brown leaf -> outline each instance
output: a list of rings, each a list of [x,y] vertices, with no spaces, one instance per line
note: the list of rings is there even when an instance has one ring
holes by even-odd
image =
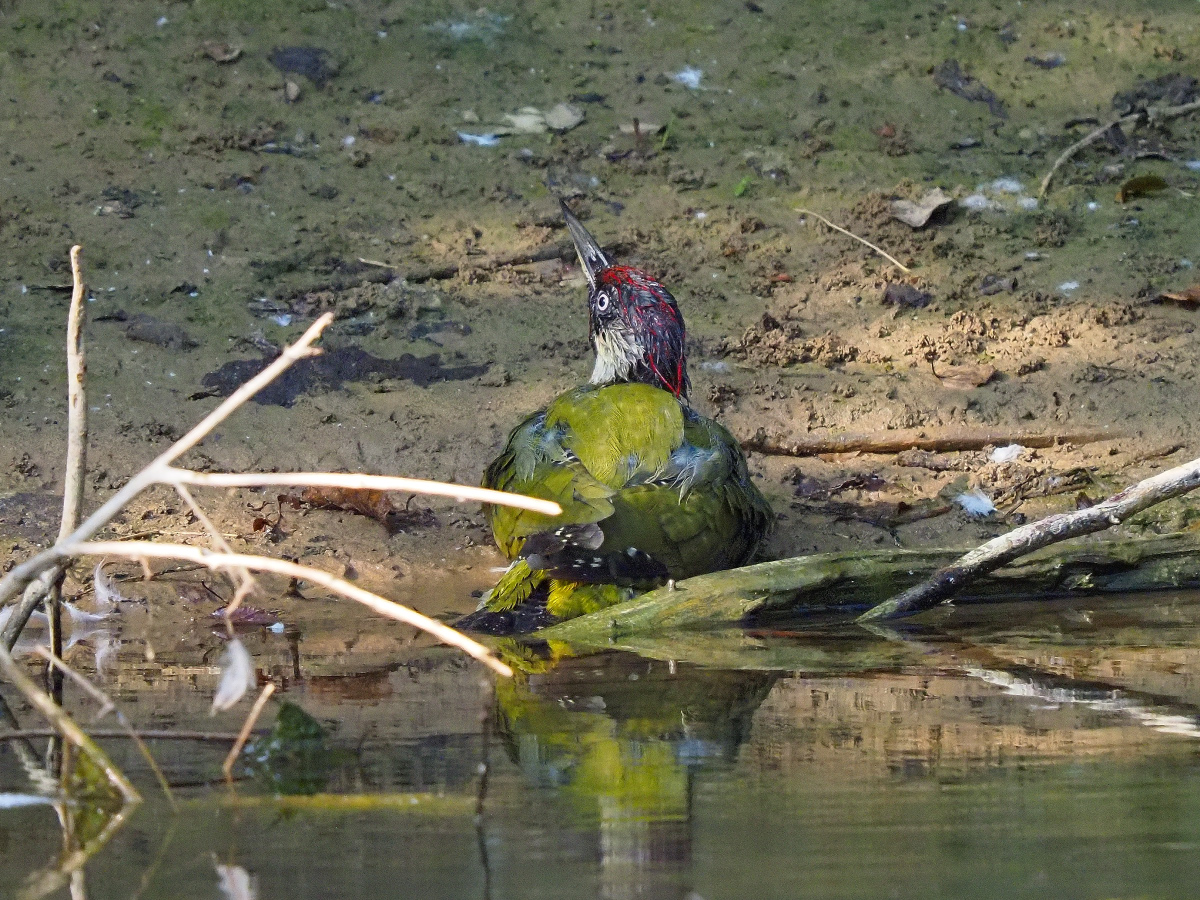
[[[312,506],[320,508],[337,509],[364,515],[383,523],[387,522],[389,516],[397,510],[385,492],[371,489],[357,489],[330,487],[308,487],[301,490],[301,499]]]
[[[964,365],[962,366],[944,366],[941,371],[935,369],[934,373],[944,387],[956,390],[967,390],[984,385],[994,377],[997,371],[994,367],[987,365]]]
[[[1186,309],[1194,309],[1200,306],[1200,283],[1178,292],[1163,292],[1155,298],[1155,302],[1161,303],[1166,302],[1174,303]]]
[[[234,626],[257,627],[267,627],[277,624],[280,620],[275,614],[259,608],[243,604],[235,608],[230,615],[230,621]],[[225,606],[210,614],[215,618],[225,618]]]

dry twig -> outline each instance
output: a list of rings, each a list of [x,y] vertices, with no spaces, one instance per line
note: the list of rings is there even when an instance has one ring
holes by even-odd
[[[810,215],[819,220],[829,227],[852,238],[871,249],[891,262],[906,274],[911,273],[911,269],[902,264],[895,258],[878,246],[838,225],[821,215],[805,208],[796,208],[795,211],[803,214]]]
[[[222,769],[227,780],[232,780],[232,770],[236,761],[251,733],[267,701],[276,689],[274,683],[268,683],[255,701],[246,719],[222,765]]]
[[[928,609],[949,598],[981,576],[1039,548],[1071,538],[1100,531],[1119,524],[1143,510],[1200,487],[1200,458],[1142,481],[1086,509],[1053,515],[1019,528],[986,543],[937,571],[925,581],[870,609],[859,618],[861,622],[901,617]]]
[[[143,740],[163,740],[232,743],[238,738],[237,733],[171,729],[140,729],[132,733]],[[0,742],[19,741],[35,738],[42,738],[59,736],[57,729],[44,728],[29,728],[0,731]],[[104,729],[90,728],[89,735],[93,738],[131,738],[131,733],[125,729],[108,728]]]
[[[1096,129],[1064,150],[1056,160],[1042,181],[1039,190],[1038,199],[1044,198],[1059,168],[1078,153],[1101,139],[1114,127],[1148,122],[1152,124],[1177,118],[1200,110],[1200,100],[1172,107],[1149,107],[1118,118]]]
[[[137,474],[58,544],[87,540],[112,519],[135,497],[148,487],[159,482],[171,463],[198,444],[206,435],[234,411],[298,360],[314,354],[311,345],[334,319],[330,312],[315,321],[298,341],[288,347],[269,365],[238,389],[179,440]],[[64,557],[53,546],[16,566],[0,580],[0,605],[5,603],[28,583]],[[4,630],[2,637],[7,648],[13,646],[37,601],[30,603],[28,593]]]
[[[892,454],[914,449],[941,452],[981,450],[989,446],[1004,446],[1015,443],[1029,448],[1040,449],[1069,444],[1083,444],[1120,438],[1123,434],[1106,429],[1055,434],[1018,431],[963,430],[931,433],[925,430],[899,430],[884,436],[862,434],[806,435],[790,440],[766,436],[765,429],[741,444],[747,450],[770,455],[805,457],[824,454],[859,452],[863,453]]]

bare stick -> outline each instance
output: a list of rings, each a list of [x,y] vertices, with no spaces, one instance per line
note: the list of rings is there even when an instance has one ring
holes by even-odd
[[[1056,434],[1016,431],[968,430],[964,429],[931,434],[925,430],[896,431],[884,436],[862,434],[806,435],[792,440],[766,436],[765,429],[741,444],[745,449],[769,455],[805,457],[824,454],[859,452],[864,453],[893,454],[913,449],[941,452],[980,450],[988,446],[1003,446],[1015,443],[1034,449],[1047,448],[1067,444],[1083,444],[1122,438],[1122,433],[1104,429]]]
[[[1071,538],[1107,529],[1150,507],[1200,487],[1200,458],[1142,481],[1087,509],[1053,515],[1021,527],[988,542],[964,555],[955,562],[936,571],[929,579],[874,607],[858,618],[860,622],[906,616],[934,607],[983,575],[1039,548]]]
[[[122,726],[126,735],[134,742],[152,770],[173,810],[178,809],[168,781],[144,742],[137,734],[128,720],[107,695],[45,647],[39,646],[33,651],[64,674],[87,694],[102,705],[97,715],[97,719],[101,718],[110,711],[115,712],[118,723]]]
[[[333,313],[327,313],[317,319],[297,341],[283,350],[279,357],[238,389],[179,440],[132,478],[64,540],[75,543],[90,538],[120,512],[126,504],[147,487],[162,480],[162,473],[175,460],[197,444],[241,405],[298,360],[315,354],[310,346],[333,320]],[[16,566],[0,580],[0,605],[5,603],[31,580],[63,556],[54,546]],[[14,628],[18,616],[15,612],[2,635],[9,646],[16,641],[9,631],[19,635],[20,627]]]
[[[73,284],[67,327],[68,438],[65,467],[62,517],[60,523],[59,540],[63,539],[76,528],[82,513],[83,484],[86,471],[87,424],[86,381],[86,362],[83,338],[84,300],[85,289],[80,262],[81,246],[75,245],[69,250]],[[60,606],[62,580],[66,565],[60,563],[39,578],[24,597],[20,609],[10,619],[9,628],[13,630],[13,639],[6,644],[10,650],[32,611],[43,598],[47,598],[52,647],[56,653],[61,653],[62,642]]]
[[[232,769],[264,707],[266,703],[275,690],[275,685],[269,682],[264,688],[253,705],[235,741],[223,763],[222,769],[227,779],[232,779]]]
[[[245,569],[270,572],[310,582],[363,604],[380,614],[424,630],[444,643],[457,647],[486,665],[502,676],[510,677],[513,671],[497,658],[484,646],[436,620],[317,569],[278,559],[254,555],[222,553],[188,545],[144,542],[101,541],[56,545],[55,552],[65,556],[116,556],[135,559],[144,558],[177,559],[195,562],[215,570]]]
[[[821,215],[810,210],[802,208],[795,208],[796,212],[813,216],[831,228],[850,237],[871,249],[891,262],[906,274],[911,273],[911,269],[902,264],[894,257],[876,245],[838,225]]]
[[[1138,123],[1144,120],[1155,123],[1172,119],[1200,110],[1200,101],[1195,101],[1190,103],[1172,107],[1152,107],[1120,117],[1098,128],[1070,146],[1060,154],[1042,181],[1039,190],[1038,199],[1044,198],[1059,168],[1079,152],[1098,141],[1114,127]]]
[[[561,515],[561,507],[555,502],[477,487],[402,477],[358,474],[318,472],[272,473],[205,473],[171,467],[162,474],[163,483],[227,487],[255,487],[267,485],[296,486],[322,486],[434,495],[452,498],[461,502],[470,501],[521,508],[551,516]]]
[[[83,322],[86,305],[84,301],[85,292],[80,260],[81,246],[75,245],[70,248],[70,260],[73,282],[73,289],[68,319],[67,338],[68,422],[68,438],[65,465],[63,512],[58,539],[65,540],[76,528],[82,516],[88,433],[86,392],[86,360],[83,336]]]

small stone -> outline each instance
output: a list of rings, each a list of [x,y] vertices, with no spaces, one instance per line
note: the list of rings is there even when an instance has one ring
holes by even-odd
[[[290,103],[295,103],[301,98],[302,94],[301,87],[295,82],[290,80],[285,83],[285,100]]]
[[[932,299],[930,294],[910,285],[902,283],[888,283],[881,299],[884,304],[905,308],[922,308],[928,306]]]
[[[565,103],[559,103],[546,113],[544,117],[545,123],[551,130],[562,132],[568,131],[581,123],[584,117],[583,111],[576,107]]]

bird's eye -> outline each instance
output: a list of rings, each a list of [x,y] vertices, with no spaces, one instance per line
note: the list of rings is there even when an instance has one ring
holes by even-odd
[[[609,309],[610,303],[610,298],[607,292],[599,292],[596,297],[594,302],[596,311],[599,313],[604,313]]]

